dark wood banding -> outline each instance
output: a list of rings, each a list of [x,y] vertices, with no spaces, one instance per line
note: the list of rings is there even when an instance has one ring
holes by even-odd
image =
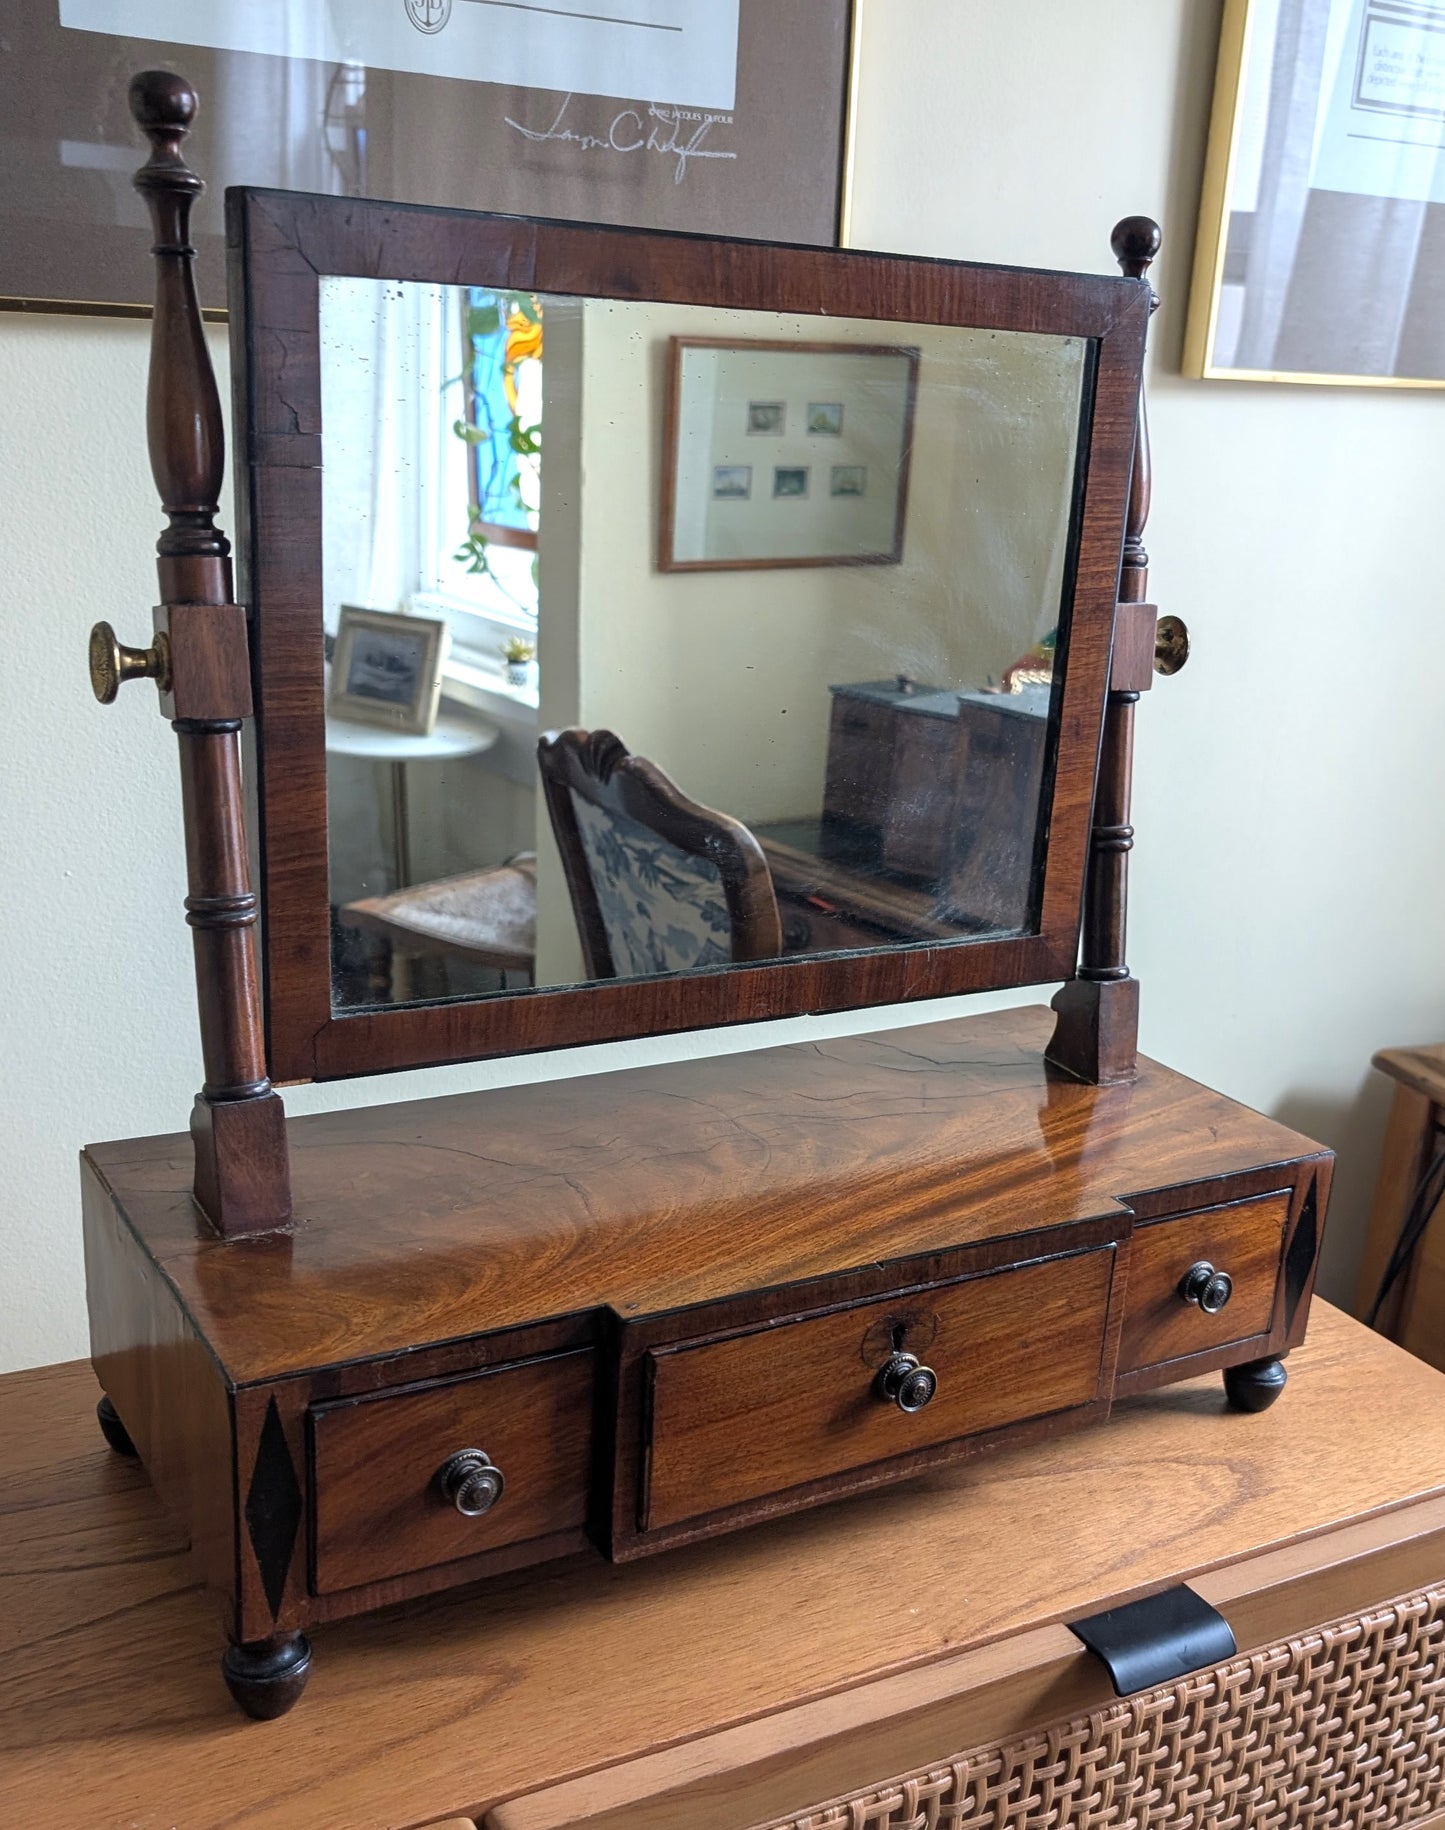
[[[1053,1004],[1060,1017],[1048,1049],[1051,1061],[1084,1080],[1107,1084],[1131,1080],[1136,1072],[1138,989],[1126,963],[1128,860],[1134,838],[1131,813],[1134,718],[1138,697],[1151,681],[1147,665],[1140,666],[1140,649],[1153,658],[1152,618],[1144,640],[1137,608],[1147,599],[1149,559],[1143,542],[1153,487],[1146,400],[1139,392],[1116,622],[1124,628],[1127,656],[1122,667],[1111,671],[1090,843],[1077,975],[1061,989]],[[1147,217],[1129,217],[1117,224],[1111,242],[1123,274],[1142,283],[1162,243],[1159,226]],[[1149,289],[1149,312],[1157,308],[1159,298]]]

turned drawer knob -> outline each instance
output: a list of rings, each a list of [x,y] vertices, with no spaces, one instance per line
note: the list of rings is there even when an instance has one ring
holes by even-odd
[[[904,1352],[894,1354],[881,1369],[876,1380],[876,1389],[880,1397],[895,1404],[906,1413],[915,1413],[930,1403],[937,1391],[938,1379],[933,1369],[921,1364],[915,1355]]]
[[[437,1482],[445,1496],[462,1516],[475,1517],[487,1513],[501,1498],[505,1489],[505,1480],[501,1471],[483,1451],[470,1448],[454,1453],[438,1472]]]
[[[1217,1270],[1209,1261],[1200,1261],[1189,1267],[1178,1287],[1178,1293],[1186,1303],[1195,1304],[1206,1314],[1216,1314],[1223,1310],[1230,1300],[1233,1289],[1232,1279],[1227,1273]]]

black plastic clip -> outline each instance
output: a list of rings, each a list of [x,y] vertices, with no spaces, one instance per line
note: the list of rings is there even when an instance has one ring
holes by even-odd
[[[1116,1695],[1123,1697],[1154,1687],[1236,1655],[1236,1640],[1225,1618],[1185,1584],[1067,1625],[1072,1632],[1106,1664]]]

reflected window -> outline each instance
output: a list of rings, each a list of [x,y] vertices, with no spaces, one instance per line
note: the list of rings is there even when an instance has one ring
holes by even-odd
[[[453,431],[469,445],[470,544],[477,560],[484,561],[486,545],[493,542],[536,551],[540,514],[543,325],[541,303],[533,295],[472,289],[466,293],[462,330],[467,392],[465,417],[457,421]]]
[[[530,293],[469,288],[456,291],[446,303],[456,314],[455,334],[461,350],[460,414],[451,421],[451,433],[465,452],[462,476],[465,492],[455,491],[456,521],[446,521],[436,532],[448,549],[436,556],[437,581],[452,617],[454,638],[465,645],[509,655],[534,650],[538,607],[537,560],[541,499],[542,379],[542,302]],[[486,620],[472,628],[465,619],[468,612]],[[453,551],[449,544],[455,531],[460,539]],[[448,477],[458,481],[455,467],[448,466]]]

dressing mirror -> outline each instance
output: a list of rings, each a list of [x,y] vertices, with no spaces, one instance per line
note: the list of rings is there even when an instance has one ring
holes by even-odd
[[[186,237],[197,179],[179,153],[197,98],[181,78],[149,71],[132,85],[157,262],[147,439],[163,510],[153,642],[141,650],[92,630],[92,683],[102,701],[147,678],[177,736],[204,1079],[190,1118],[195,1167],[174,1135],[94,1146],[81,1155],[92,1348],[107,1439],[139,1454],[224,1612],[223,1676],[243,1710],[274,1719],[305,1686],[312,1626],[592,1550],[624,1563],[1106,1418],[1116,1398],[1218,1368],[1237,1409],[1274,1403],[1309,1306],[1332,1158],[1311,1142],[1139,1055],[1124,944],[1132,723],[1152,666],[1184,658],[1146,598],[1149,470],[1138,377],[1158,225],[1126,217],[1112,241],[1134,284],[255,194],[230,199],[247,622],[218,526],[223,432]],[[999,1011],[935,1025],[288,1120],[268,1074],[326,1076],[1058,977],[1055,1011]],[[262,1033],[240,735],[252,718],[270,1033]]]
[[[1143,284],[241,192],[231,194],[237,423],[247,442],[244,554],[256,657],[256,780],[269,1050],[278,1078],[312,1078],[1048,980],[1073,970],[1147,307]]]

